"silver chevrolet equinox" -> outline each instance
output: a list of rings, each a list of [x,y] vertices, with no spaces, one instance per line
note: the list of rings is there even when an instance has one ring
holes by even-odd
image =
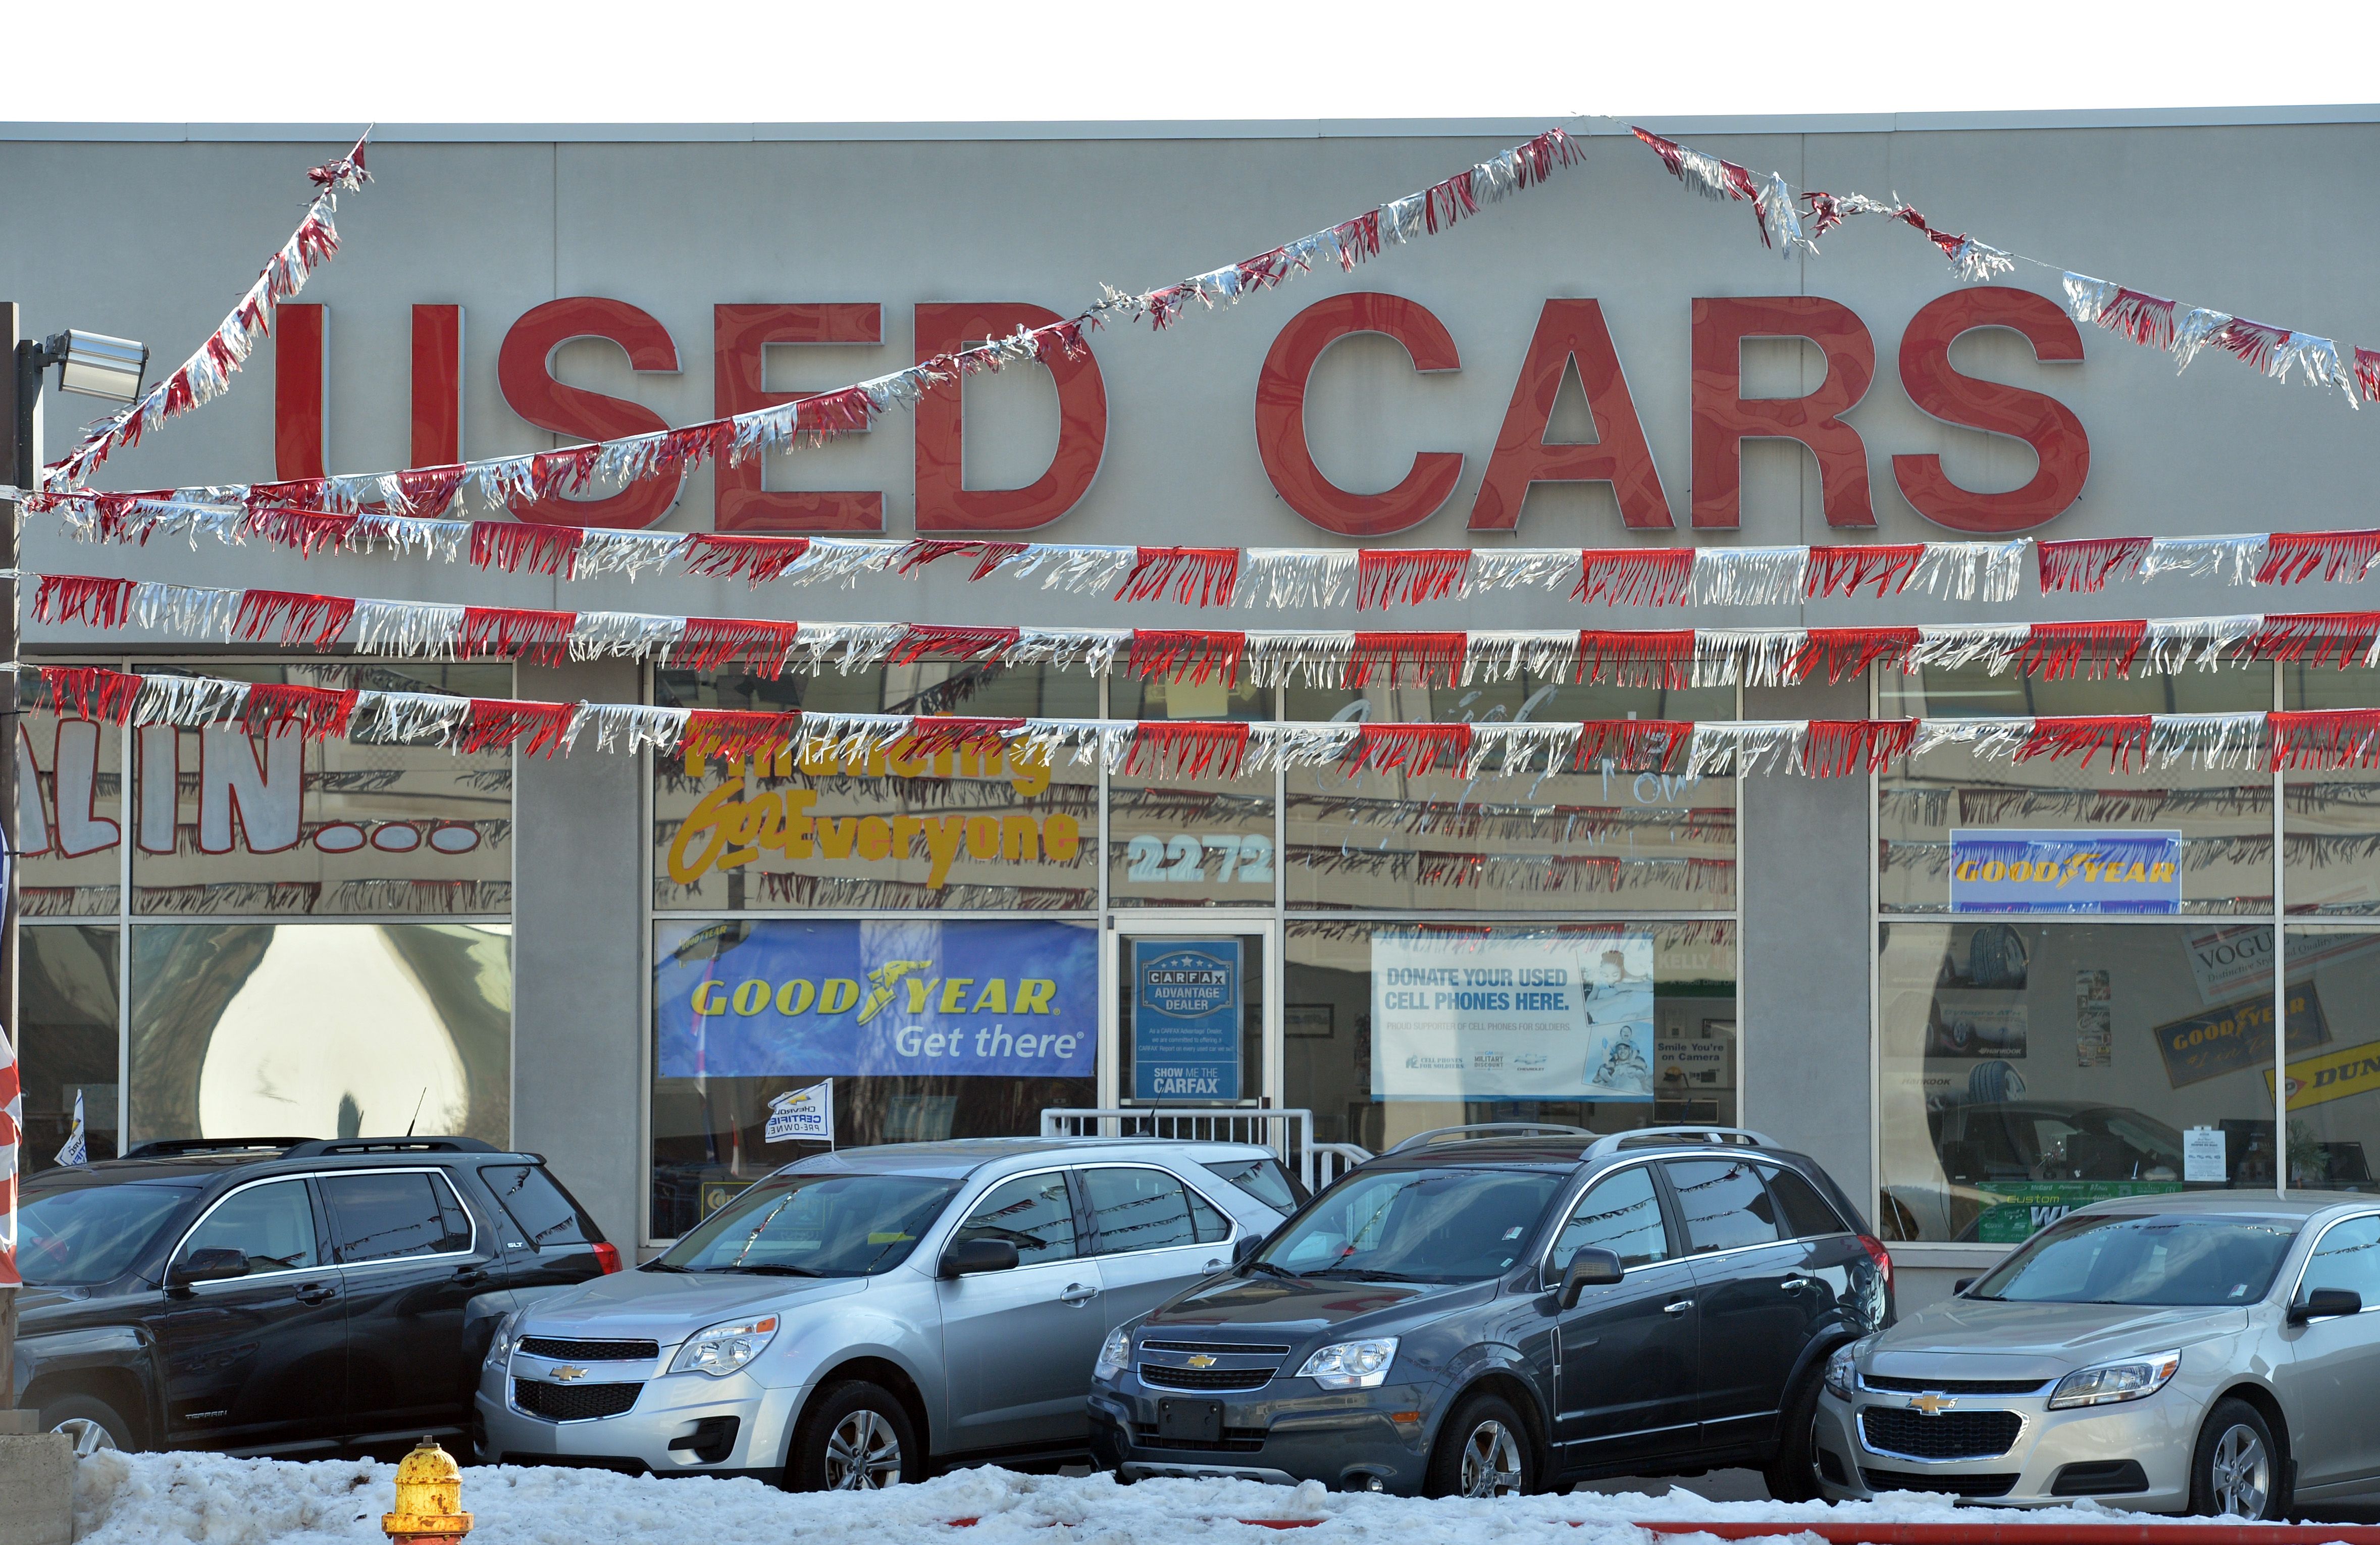
[[[979,1138],[845,1150],[795,1162],[743,1191],[652,1262],[526,1305],[497,1327],[475,1397],[480,1454],[506,1463],[586,1465],[638,1472],[751,1475],[801,1489],[871,1489],[922,1477],[940,1465],[1065,1458],[1087,1451],[1087,1389],[1105,1337],[1254,1246],[1304,1198],[1270,1150],[1245,1144],[1092,1138]]]

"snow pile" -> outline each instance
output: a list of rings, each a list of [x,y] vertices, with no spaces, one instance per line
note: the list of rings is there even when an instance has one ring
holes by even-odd
[[[749,1479],[661,1478],[579,1469],[492,1466],[465,1470],[462,1502],[477,1518],[469,1545],[880,1545],[930,1530],[955,1545],[1103,1545],[1196,1539],[1281,1545],[1285,1537],[1236,1520],[1320,1518],[1320,1527],[1295,1535],[1301,1545],[1492,1545],[1526,1540],[1577,1545],[1655,1545],[1632,1519],[1881,1519],[1976,1523],[1974,1512],[1953,1514],[1949,1497],[1907,1494],[1853,1506],[1707,1502],[1682,1489],[1662,1497],[1583,1494],[1493,1501],[1426,1501],[1330,1492],[1315,1481],[1292,1489],[1229,1479],[1153,1479],[1121,1487],[1108,1475],[1067,1478],[976,1468],[878,1493],[791,1495]],[[195,1453],[108,1454],[81,1460],[77,1479],[78,1545],[384,1545],[379,1519],[392,1504],[395,1465],[361,1460],[299,1464]],[[2089,1505],[2028,1513],[2028,1522],[2112,1522],[2119,1515]],[[966,1516],[981,1522],[957,1533],[943,1527]]]

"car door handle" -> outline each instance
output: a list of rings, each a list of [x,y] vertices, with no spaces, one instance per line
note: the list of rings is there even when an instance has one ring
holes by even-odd
[[[1803,1276],[1791,1276],[1780,1280],[1779,1287],[1786,1292],[1798,1292],[1811,1285],[1813,1279]]]
[[[457,1283],[471,1284],[485,1281],[488,1275],[486,1269],[479,1265],[465,1265],[455,1270],[454,1279]]]
[[[337,1296],[337,1288],[333,1284],[315,1283],[302,1284],[297,1291],[295,1296],[298,1302],[310,1305],[318,1305],[330,1301]]]
[[[1673,1315],[1683,1313],[1691,1309],[1694,1306],[1694,1300],[1690,1297],[1674,1300],[1665,1305],[1663,1312]]]
[[[1059,1296],[1060,1301],[1074,1307],[1080,1307],[1088,1303],[1099,1295],[1099,1288],[1078,1283],[1070,1283]]]

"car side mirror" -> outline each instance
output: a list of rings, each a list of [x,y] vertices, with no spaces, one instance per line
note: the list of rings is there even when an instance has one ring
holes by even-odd
[[[2362,1303],[2360,1294],[2354,1291],[2331,1288],[2319,1288],[2311,1291],[2304,1299],[2289,1306],[2286,1318],[2290,1325],[2303,1325],[2313,1320],[2353,1316],[2362,1312]]]
[[[1563,1274],[1559,1306],[1565,1309],[1574,1307],[1586,1287],[1618,1283],[1624,1279],[1624,1271],[1619,1256],[1609,1250],[1593,1247],[1581,1247],[1572,1257]]]
[[[961,1239],[947,1247],[940,1260],[939,1276],[953,1279],[965,1275],[1014,1270],[1020,1265],[1020,1256],[1016,1247],[1011,1241],[990,1238]]]
[[[229,1247],[206,1247],[191,1251],[175,1263],[168,1271],[166,1283],[169,1288],[186,1288],[199,1283],[234,1279],[249,1274],[249,1258],[242,1250]]]
[[[1979,1278],[1975,1276],[1968,1276],[1955,1280],[1953,1286],[1953,1296],[1962,1296]]]
[[[1234,1268],[1244,1264],[1257,1254],[1263,1247],[1269,1236],[1250,1233],[1243,1234],[1233,1246],[1232,1263]]]

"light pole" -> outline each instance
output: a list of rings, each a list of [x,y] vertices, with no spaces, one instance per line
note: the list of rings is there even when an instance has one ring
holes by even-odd
[[[73,330],[42,340],[20,336],[18,306],[0,302],[0,322],[14,364],[0,383],[7,397],[0,420],[9,439],[11,481],[19,491],[34,489],[39,470],[38,404],[44,371],[59,366],[59,389],[118,402],[138,401],[149,354],[145,344]],[[6,590],[0,610],[0,724],[9,744],[0,753],[0,870],[5,870],[5,899],[0,899],[0,1032],[20,1050],[18,918],[19,875],[18,759],[21,696],[17,671],[20,636],[18,563],[23,507],[12,502],[0,520],[0,582]],[[17,1316],[16,1292],[0,1286],[0,1407],[15,1406],[14,1344]],[[24,1171],[24,1134],[20,1124],[16,1134],[18,1162],[8,1198],[11,1213]]]

